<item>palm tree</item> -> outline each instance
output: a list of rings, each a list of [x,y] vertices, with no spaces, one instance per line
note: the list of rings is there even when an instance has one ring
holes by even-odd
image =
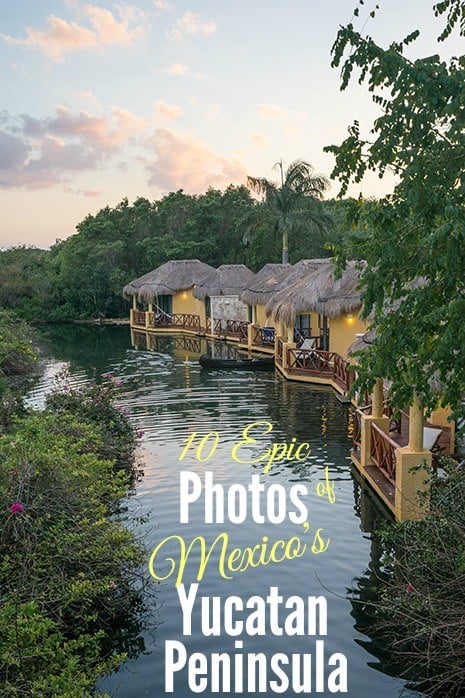
[[[330,186],[327,178],[322,175],[314,175],[312,166],[304,161],[295,160],[284,173],[282,160],[275,164],[272,169],[280,167],[281,181],[280,185],[263,178],[247,177],[247,186],[255,192],[264,196],[264,205],[270,209],[270,213],[274,219],[274,231],[282,235],[282,262],[286,264],[289,260],[288,245],[289,233],[299,229],[315,226],[321,231],[326,232],[326,226],[331,223],[331,219],[320,211],[318,204],[323,199],[323,194]]]

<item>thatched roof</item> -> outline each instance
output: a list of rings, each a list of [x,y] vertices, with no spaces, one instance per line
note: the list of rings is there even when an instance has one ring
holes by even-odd
[[[361,304],[360,293],[358,289],[359,277],[358,262],[347,262],[346,268],[339,279],[336,279],[334,273],[335,269],[332,259],[324,259],[322,260],[305,260],[309,263],[306,272],[295,281],[282,290],[271,297],[266,306],[266,313],[275,319],[289,325],[293,325],[298,314],[313,311],[332,317],[336,317],[344,313],[351,312],[359,308]]]
[[[193,292],[193,296],[203,301],[207,296],[234,295],[239,295],[255,275],[249,268],[242,264],[229,264],[227,265],[222,265],[203,278],[203,280],[196,284]]]
[[[258,272],[254,276],[251,283],[240,295],[241,300],[251,306],[256,305],[264,305],[270,296],[270,293],[275,291],[279,278],[284,278],[284,273],[289,271],[293,266],[289,263],[285,264],[277,263],[268,263]]]
[[[285,267],[281,270],[277,270],[276,274],[270,276],[257,284],[255,283],[241,294],[241,299],[251,305],[259,304],[262,305],[267,305],[276,294],[287,289],[290,285],[309,274],[314,272],[319,265],[325,263],[324,259],[317,259],[313,260],[302,260],[293,265],[275,265]],[[248,299],[255,302],[250,303]]]
[[[198,260],[177,260],[170,261],[151,271],[126,285],[123,289],[123,295],[127,300],[136,295],[138,300],[152,302],[155,296],[162,295],[171,295],[179,291],[191,288],[197,283],[201,281],[204,277],[214,271],[213,267]]]
[[[372,345],[376,337],[376,331],[370,330],[358,337],[348,349],[348,354],[349,356],[357,352],[365,350]]]

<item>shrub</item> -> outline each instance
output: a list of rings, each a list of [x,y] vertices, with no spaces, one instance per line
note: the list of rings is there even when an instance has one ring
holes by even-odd
[[[426,692],[432,696],[462,696],[465,690],[465,562],[465,470],[456,466],[452,469],[449,461],[449,481],[433,484],[430,515],[422,521],[384,525],[377,534],[382,550],[383,571],[387,576],[373,604],[374,611],[365,630],[389,648],[391,660],[405,668],[404,675],[413,682],[415,688]]]
[[[135,653],[139,645],[141,598],[135,584],[144,555],[144,548],[125,525],[120,514],[121,499],[126,495],[134,469],[134,448],[136,440],[127,417],[110,404],[115,386],[90,384],[87,388],[56,391],[51,397],[46,411],[17,419],[8,433],[0,437],[0,584],[2,591],[0,605],[0,679],[4,696],[66,696],[79,698],[94,695],[95,682],[99,676],[112,670],[127,656]],[[112,459],[106,456],[121,448],[124,456]]]
[[[99,435],[101,440],[98,453],[102,458],[112,460],[116,467],[132,473],[134,466],[134,452],[136,444],[136,437],[125,409],[114,404],[121,384],[113,378],[111,374],[106,374],[102,383],[92,383],[86,386],[72,386],[69,376],[65,370],[58,376],[56,389],[47,398],[47,408],[57,415],[62,414],[75,416],[79,421],[91,424]]]
[[[27,373],[32,369],[37,359],[32,346],[32,330],[26,323],[18,318],[12,313],[0,309],[0,375],[13,375]]]

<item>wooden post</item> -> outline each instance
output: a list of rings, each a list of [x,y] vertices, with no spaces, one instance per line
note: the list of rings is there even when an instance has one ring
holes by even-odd
[[[429,497],[430,483],[428,475],[428,470],[432,462],[432,455],[430,451],[423,448],[423,436],[424,414],[421,400],[415,395],[413,404],[410,408],[409,425],[409,443],[407,447],[397,449],[395,507],[396,518],[401,521],[410,520],[417,520],[423,518],[429,512]]]
[[[294,342],[294,330],[293,326],[287,326],[285,335],[287,338],[287,343],[289,344],[293,344]]]

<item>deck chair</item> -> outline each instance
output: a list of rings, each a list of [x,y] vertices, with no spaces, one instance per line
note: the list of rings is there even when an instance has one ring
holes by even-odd
[[[442,429],[429,427],[423,427],[423,447],[428,450],[433,451],[438,449],[438,442],[440,437],[443,432]]]
[[[301,345],[297,351],[296,349],[296,356],[299,356],[299,351],[303,350],[307,350],[314,349],[315,342],[315,338],[306,338]]]
[[[295,354],[297,365],[301,366],[306,358],[310,358],[310,361],[314,357],[316,358],[317,354],[313,351],[315,343],[315,338],[306,338],[298,349],[295,349]]]

